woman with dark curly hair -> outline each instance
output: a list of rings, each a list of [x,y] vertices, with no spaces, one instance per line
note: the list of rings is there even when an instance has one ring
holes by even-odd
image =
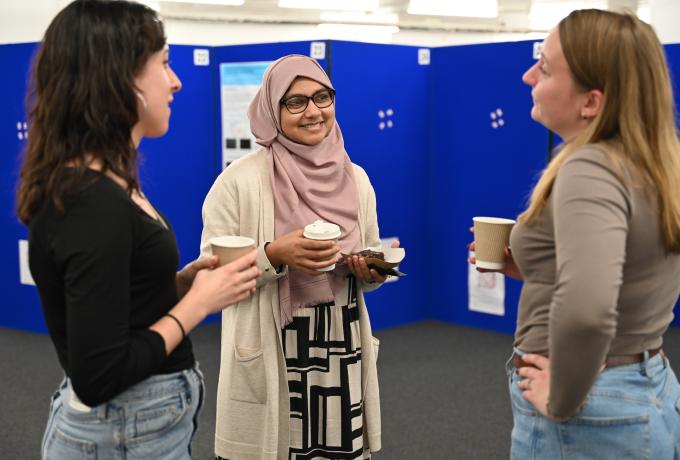
[[[256,251],[217,269],[217,256],[193,262],[177,273],[178,251],[174,234],[167,220],[144,196],[137,178],[137,147],[144,136],[158,137],[168,130],[171,101],[182,84],[168,64],[168,49],[161,21],[149,7],[127,1],[76,0],[59,13],[48,27],[34,63],[29,117],[30,133],[18,190],[18,214],[29,227],[29,264],[39,292],[48,329],[66,378],[53,397],[41,455],[47,459],[116,458],[139,459],[189,459],[191,442],[203,396],[203,381],[186,334],[208,315],[252,295],[259,272],[254,265]]]

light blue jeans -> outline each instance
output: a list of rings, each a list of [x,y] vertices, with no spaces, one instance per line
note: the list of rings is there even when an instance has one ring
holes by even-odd
[[[657,353],[651,360],[645,352],[645,362],[609,368],[600,374],[589,394],[585,405],[578,415],[564,422],[554,422],[544,417],[524,398],[516,383],[522,379],[509,359],[507,367],[514,424],[511,437],[511,458],[518,460],[543,459],[571,459],[624,460],[629,459],[680,460],[680,385],[666,358]]]
[[[46,460],[113,459],[142,460],[159,459],[175,460],[191,458],[191,441],[197,428],[198,414],[203,403],[204,393],[203,377],[197,365],[191,369],[176,373],[153,376],[133,386],[108,402],[89,409],[71,401],[71,384],[66,378],[53,396],[46,430],[43,439],[41,457]]]

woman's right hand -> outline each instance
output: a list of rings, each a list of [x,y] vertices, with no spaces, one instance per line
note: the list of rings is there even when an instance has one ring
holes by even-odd
[[[297,269],[311,275],[316,276],[321,274],[318,269],[326,267],[336,262],[339,250],[340,250],[335,241],[331,240],[324,241],[308,239],[303,236],[303,229],[297,229],[273,241],[267,246],[266,251],[267,256],[271,264],[276,267],[284,265]]]
[[[506,246],[504,249],[506,257],[505,260],[505,268],[502,270],[495,270],[479,268],[475,269],[481,273],[492,272],[496,272],[501,273],[507,276],[520,281],[523,279],[521,274],[514,260],[510,247]],[[468,244],[468,250],[475,252],[475,245],[474,241]],[[468,262],[473,265],[477,262],[474,255],[468,258]],[[470,231],[474,234],[474,227],[470,227]]]
[[[257,250],[253,250],[230,263],[213,269],[202,269],[197,273],[192,286],[187,295],[196,296],[201,304],[207,309],[206,315],[219,312],[228,306],[233,305],[245,299],[256,292],[256,279],[262,274],[256,265]]]

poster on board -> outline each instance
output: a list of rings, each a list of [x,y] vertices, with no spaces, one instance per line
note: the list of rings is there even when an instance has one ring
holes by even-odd
[[[477,271],[474,265],[468,263],[468,310],[477,312],[500,316],[505,316],[505,283],[504,275],[494,272],[488,272],[482,273]],[[474,253],[469,252],[468,257]]]
[[[250,103],[260,87],[263,75],[270,62],[240,62],[236,63],[220,63],[221,114],[222,134],[222,157],[221,165],[224,169],[233,161],[259,148],[251,132],[247,112]]]

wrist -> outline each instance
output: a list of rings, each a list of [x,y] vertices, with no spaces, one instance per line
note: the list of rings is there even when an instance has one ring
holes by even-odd
[[[189,324],[188,329],[192,329],[203,321],[211,312],[209,302],[198,292],[194,289],[189,289],[177,305],[171,312],[174,314],[179,316],[185,326]]]
[[[274,242],[269,242],[265,243],[264,250],[265,254],[271,265],[277,269],[277,270],[283,265],[283,261],[279,258],[278,251],[278,246],[275,240]]]

